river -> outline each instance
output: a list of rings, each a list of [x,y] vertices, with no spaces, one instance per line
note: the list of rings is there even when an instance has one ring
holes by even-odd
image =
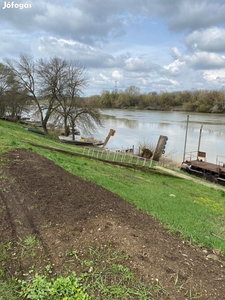
[[[103,109],[102,112],[104,123],[103,127],[98,128],[96,132],[93,133],[93,137],[104,141],[110,129],[114,129],[116,132],[114,136],[110,138],[106,148],[113,150],[130,148],[134,146],[135,153],[138,153],[140,145],[149,145],[154,148],[157,144],[160,135],[164,135],[168,137],[165,154],[165,156],[179,163],[183,161],[185,140],[187,125],[187,115],[189,115],[189,120],[188,124],[186,148],[186,152],[197,151],[199,142],[200,130],[202,125],[202,130],[200,147],[200,151],[206,152],[206,160],[215,164],[217,155],[224,156],[222,159],[225,163],[225,114],[193,113],[170,111],[156,111],[140,110],[118,109]],[[85,135],[81,129],[81,135]]]
[[[107,149],[123,149],[134,146],[135,152],[137,153],[140,146],[144,144],[149,145],[156,146],[159,136],[164,135],[168,137],[165,155],[175,161],[179,162],[183,161],[184,148],[187,124],[187,114],[189,114],[189,118],[187,134],[186,152],[197,151],[198,147],[201,125],[202,129],[200,148],[200,151],[206,152],[206,160],[209,162],[216,163],[216,155],[225,156],[225,114],[211,114],[191,113],[168,111],[170,112],[158,111],[114,109],[104,109],[102,112],[104,119],[104,126],[98,129],[94,135],[96,138],[104,140],[111,128],[116,130],[115,136],[111,137],[107,145]]]

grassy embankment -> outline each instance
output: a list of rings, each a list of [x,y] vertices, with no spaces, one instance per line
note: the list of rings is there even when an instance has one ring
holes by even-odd
[[[29,143],[33,143],[81,153],[81,148],[60,143],[52,138],[47,137],[25,131],[20,125],[0,121],[0,154],[15,148],[25,148],[36,152],[52,160],[68,171],[80,177],[94,182],[115,193],[158,219],[172,232],[179,232],[183,237],[188,239],[193,243],[219,250],[225,254],[225,226],[224,222],[225,208],[225,192],[206,187],[184,179],[167,177],[155,174],[131,170],[133,169],[121,168],[118,173],[118,167],[100,162],[81,157],[68,155],[32,146]]]

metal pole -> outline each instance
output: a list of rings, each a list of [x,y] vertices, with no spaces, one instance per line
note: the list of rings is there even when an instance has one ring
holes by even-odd
[[[183,161],[184,163],[186,150],[187,138],[188,127],[189,119],[189,115],[187,115],[187,119],[186,130],[185,138],[184,149],[183,157]]]
[[[199,153],[200,147],[201,137],[203,125],[201,125],[199,137],[198,147],[197,154],[197,158]]]

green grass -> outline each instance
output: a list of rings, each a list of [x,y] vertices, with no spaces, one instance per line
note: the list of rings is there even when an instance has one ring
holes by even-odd
[[[17,292],[18,287],[17,283],[13,280],[8,280],[7,282],[0,279],[0,300],[18,300],[18,296],[16,290]]]

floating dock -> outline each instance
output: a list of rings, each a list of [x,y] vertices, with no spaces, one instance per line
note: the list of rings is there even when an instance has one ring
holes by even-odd
[[[189,173],[201,178],[208,180],[212,182],[220,184],[225,186],[225,157],[223,156],[217,156],[216,160],[216,164],[211,163],[206,161],[206,153],[204,152],[198,152],[198,154],[196,158],[195,159],[193,154],[196,152],[185,153],[190,154],[189,158],[184,161],[181,166],[181,170],[182,170]]]

